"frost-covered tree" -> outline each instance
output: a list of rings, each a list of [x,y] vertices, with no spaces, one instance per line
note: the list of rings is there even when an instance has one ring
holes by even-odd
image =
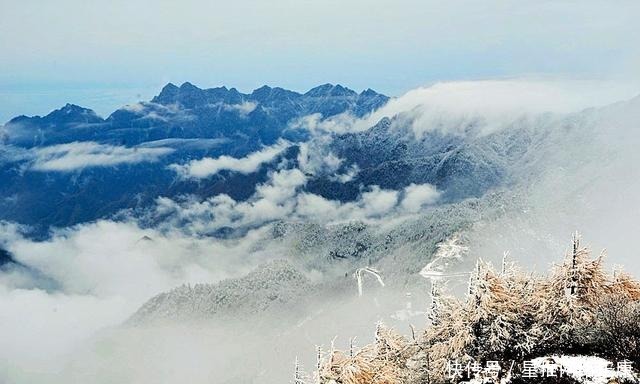
[[[328,357],[323,360],[323,364],[319,371],[322,383],[361,384],[399,384],[407,381],[410,373],[407,363],[417,350],[415,343],[411,343],[406,339],[381,323],[377,323],[374,343],[366,346],[358,351],[352,357],[341,351],[332,350]]]
[[[304,371],[301,365],[297,356],[296,356],[295,360],[294,369],[294,377],[293,384],[307,384],[307,376]]]
[[[555,266],[550,277],[542,282],[534,297],[536,301],[540,303],[537,313],[536,323],[540,325],[542,332],[540,345],[547,345],[549,349],[558,348],[568,350],[579,347],[587,342],[583,339],[583,333],[578,331],[589,324],[593,324],[595,313],[593,309],[596,308],[600,299],[614,290],[612,280],[605,271],[603,265],[604,252],[594,259],[590,258],[589,248],[581,246],[579,233],[573,234],[571,250],[565,256],[563,263]]]
[[[332,351],[332,359],[323,366],[322,376],[325,382],[348,383],[381,383],[424,382],[426,376],[435,382],[444,382],[447,363],[453,359],[462,364],[479,360],[520,361],[550,353],[595,353],[617,359],[630,359],[640,364],[640,282],[619,271],[612,275],[605,273],[603,266],[604,252],[592,260],[588,248],[581,246],[579,236],[574,235],[571,248],[561,264],[555,266],[548,276],[521,273],[514,265],[503,260],[500,271],[495,271],[490,264],[479,261],[472,274],[467,295],[461,298],[443,294],[436,284],[432,285],[432,308],[430,312],[431,324],[420,337],[411,341],[399,336],[379,323],[376,328],[375,342],[348,356],[338,351]]]
[[[440,291],[438,287],[438,280],[433,279],[431,283],[431,287],[430,296],[431,301],[430,308],[428,314],[428,319],[430,320],[431,324],[435,325],[439,323]]]

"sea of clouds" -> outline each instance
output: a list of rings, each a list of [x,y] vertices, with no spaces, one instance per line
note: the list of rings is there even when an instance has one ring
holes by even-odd
[[[158,198],[151,214],[163,219],[152,228],[141,225],[137,217],[98,221],[55,230],[47,240],[37,241],[28,237],[29,229],[13,222],[0,224],[0,246],[11,253],[17,263],[0,271],[0,380],[15,383],[40,382],[66,382],[80,378],[94,382],[191,382],[196,383],[232,381],[243,373],[250,377],[281,378],[288,366],[279,367],[271,377],[263,372],[274,372],[273,365],[289,363],[300,348],[330,340],[332,332],[342,331],[342,338],[361,333],[379,317],[396,309],[398,296],[377,301],[330,301],[333,311],[314,315],[307,325],[273,332],[247,333],[225,323],[202,329],[185,328],[121,330],[117,327],[151,296],[184,283],[214,282],[243,275],[261,263],[287,254],[280,243],[269,241],[269,224],[279,220],[320,222],[326,224],[358,220],[382,223],[417,214],[439,202],[440,192],[430,184],[414,185],[396,190],[373,187],[363,190],[356,201],[341,203],[302,190],[310,174],[320,171],[336,172],[344,161],[325,150],[332,134],[365,130],[383,117],[404,114],[417,137],[432,129],[456,130],[471,118],[482,121],[485,133],[507,128],[524,115],[553,114],[562,120],[535,166],[542,170],[533,181],[523,174],[520,191],[526,195],[530,210],[509,214],[502,219],[476,226],[469,237],[474,256],[498,255],[508,248],[515,257],[546,265],[552,260],[539,255],[560,254],[571,231],[581,229],[596,248],[608,246],[614,262],[624,263],[637,275],[640,269],[633,254],[633,235],[638,233],[640,208],[636,144],[640,143],[636,124],[640,117],[639,99],[590,110],[635,96],[629,86],[600,82],[515,80],[442,83],[408,92],[362,120],[346,115],[325,120],[313,115],[294,123],[315,133],[313,140],[301,146],[297,168],[285,163],[279,165],[246,201],[237,201],[223,194],[199,200],[186,196],[180,199]],[[171,152],[170,147],[142,148],[113,147],[94,143],[74,143],[31,150],[26,156],[34,170],[67,172],[82,167],[153,161]],[[250,174],[275,158],[292,144],[279,142],[242,158],[207,158],[170,166],[178,177],[205,179],[223,170]],[[224,239],[207,235],[224,227],[243,228],[242,236]],[[351,166],[348,173],[334,176],[346,180],[359,171]],[[341,323],[328,326],[340,310]],[[273,344],[277,346],[280,356],[272,355]],[[249,360],[244,371],[238,360]],[[584,130],[566,130],[571,124]]]

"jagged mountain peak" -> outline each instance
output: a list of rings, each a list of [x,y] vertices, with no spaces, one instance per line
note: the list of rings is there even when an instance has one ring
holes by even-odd
[[[41,125],[39,124],[61,126],[71,124],[86,124],[101,123],[105,121],[91,109],[74,104],[68,103],[62,107],[54,110],[44,116],[37,115],[33,116],[20,115],[10,120],[7,124],[7,126],[15,124],[32,124]]]
[[[98,123],[104,120],[96,114],[93,110],[73,104],[68,103],[63,107],[53,111],[44,117],[43,120],[49,123],[59,124],[80,123]]]
[[[253,93],[260,92],[266,92],[272,90],[273,88],[265,84],[260,87],[255,89],[254,89]]]
[[[287,98],[296,99],[302,96],[301,94],[294,91],[289,90],[279,87],[271,87],[267,85],[264,85],[259,88],[255,89],[249,96],[250,98],[260,102],[264,102],[271,99],[276,100]]]
[[[272,100],[278,100],[283,98],[296,99],[303,97],[314,98],[332,97],[374,100],[376,105],[387,100],[386,96],[380,94],[369,88],[359,94],[351,89],[342,85],[327,83],[313,88],[303,94],[279,87],[264,85],[254,90],[249,94],[240,93],[236,88],[229,88],[225,86],[210,88],[200,88],[189,82],[185,82],[178,87],[171,82],[164,86],[159,94],[153,98],[152,102],[165,105],[178,103],[186,107],[190,107],[204,103],[213,103],[221,101],[234,103],[238,103],[244,100],[255,100],[261,102]]]
[[[335,84],[327,83],[313,88],[304,94],[306,96],[315,97],[338,96],[357,96],[356,92],[339,84],[333,85]]]
[[[168,82],[162,89],[161,92],[164,91],[169,91],[175,89],[176,91],[179,87],[172,83],[173,82]]]
[[[163,87],[158,95],[154,97],[152,101],[155,102],[161,102],[161,100],[166,100],[175,98],[180,89],[179,87],[174,84],[170,82]]]
[[[7,125],[17,124],[28,121],[33,118],[35,117],[39,117],[40,116],[35,116],[31,117],[26,115],[19,115],[9,120],[6,124]]]
[[[362,91],[359,96],[366,96],[370,97],[380,95],[379,93],[374,90],[370,88],[366,88],[368,89]]]
[[[202,89],[196,86],[189,82],[186,82],[182,83],[179,89],[182,91],[195,90],[199,91],[202,90]]]
[[[178,104],[186,108],[192,108],[209,104],[213,104],[219,102],[230,102],[234,103],[241,102],[242,96],[235,88],[229,89],[225,86],[214,88],[202,89],[189,82],[184,82],[178,87],[171,83],[167,84],[162,90],[159,95],[153,98],[151,102],[164,105]]]
[[[65,111],[83,110],[86,109],[82,107],[75,104],[70,103],[66,103],[60,110]]]

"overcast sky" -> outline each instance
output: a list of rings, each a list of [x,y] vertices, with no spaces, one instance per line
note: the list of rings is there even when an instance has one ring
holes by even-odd
[[[151,97],[164,83],[189,81],[202,87],[225,85],[248,91],[265,84],[303,91],[322,82],[340,83],[359,91],[368,87],[393,95],[436,81],[537,75],[586,78],[635,77],[640,55],[640,1],[540,1],[315,0],[242,0],[226,1],[184,0],[180,1],[0,0],[0,121],[21,113],[44,113],[67,102],[77,102],[106,114],[117,105]]]

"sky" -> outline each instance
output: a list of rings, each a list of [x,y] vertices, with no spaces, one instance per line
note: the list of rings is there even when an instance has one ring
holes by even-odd
[[[634,20],[640,12],[640,3],[636,1],[617,1],[613,7],[610,1],[510,1],[348,0],[239,0],[226,2],[205,0],[163,1],[24,0],[16,1],[0,0],[0,122],[19,114],[43,114],[70,101],[93,109],[104,115],[121,105],[153,97],[165,83],[189,81],[202,87],[227,86],[248,92],[264,84],[303,91],[322,83],[339,83],[359,91],[370,87],[395,97],[411,89],[441,81],[530,76],[546,76],[579,78],[640,77],[634,68],[640,63],[640,25]]]

